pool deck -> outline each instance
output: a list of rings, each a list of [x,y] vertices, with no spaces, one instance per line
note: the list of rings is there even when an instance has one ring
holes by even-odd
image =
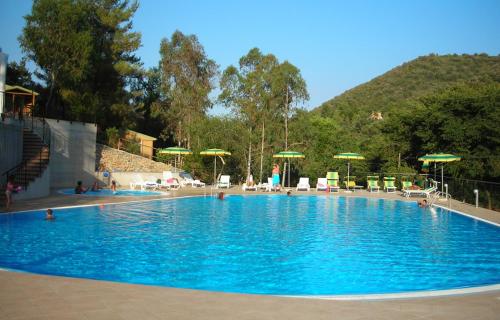
[[[138,285],[4,271],[0,270],[0,319],[183,319],[382,319],[500,319],[500,291],[435,297],[380,300],[346,301],[294,298],[259,295],[233,294]],[[67,206],[114,203],[139,200],[145,200],[145,197],[108,197],[70,196],[53,193],[50,197],[40,199],[21,201],[13,204],[12,211],[51,208]],[[500,224],[500,213],[472,206],[453,200],[450,208]],[[399,193],[370,193],[363,190],[352,193],[329,194],[329,196],[357,196],[405,200]],[[164,196],[152,196],[147,199],[195,195],[210,195],[210,188],[202,189],[189,189],[170,192]],[[224,192],[228,194],[241,194],[241,188],[234,187]],[[327,194],[324,192],[293,192],[293,194]],[[436,203],[446,206],[445,201]],[[251,194],[261,192],[245,192]],[[416,201],[415,197],[408,201]]]

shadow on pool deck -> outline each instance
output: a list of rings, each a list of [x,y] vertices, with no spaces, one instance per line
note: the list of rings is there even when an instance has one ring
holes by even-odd
[[[500,309],[500,292],[430,298],[372,301],[333,301],[310,299],[288,298],[260,295],[230,294],[214,292],[137,285],[52,276],[48,276],[4,271],[0,271],[0,319],[256,319],[430,319],[499,319]],[[210,188],[205,189],[188,189],[172,192],[164,196],[138,197],[93,197],[60,195],[53,193],[50,197],[16,202],[11,208],[15,211],[22,210],[41,209],[51,207],[112,203],[193,195],[210,195]],[[452,201],[452,208],[485,219],[500,223],[500,213]],[[363,191],[347,194],[341,193],[342,196],[382,197],[392,199],[407,200],[398,194],[372,193]],[[229,194],[242,193],[240,188],[235,187],[224,192]],[[327,194],[323,192],[293,192],[293,194]],[[337,193],[328,196],[339,196]]]

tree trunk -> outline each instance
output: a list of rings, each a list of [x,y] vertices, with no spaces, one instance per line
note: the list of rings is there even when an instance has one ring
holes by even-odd
[[[51,103],[53,95],[55,83],[55,76],[53,72],[51,72],[51,80],[50,87],[49,96],[46,103],[45,110],[45,114],[47,114],[48,109]]]
[[[288,86],[287,84],[286,92],[285,111],[285,151],[289,150],[288,149],[288,102],[289,98],[288,93]],[[285,160],[284,165],[283,172],[282,183],[283,187],[285,187],[286,175],[287,173],[290,174],[287,170],[287,163]]]
[[[249,145],[248,154],[247,171],[247,180],[251,173],[251,162],[252,144],[251,138],[252,134],[252,129],[250,129]]]
[[[261,150],[260,163],[260,167],[259,182],[262,183],[263,165],[263,159],[264,147],[265,129],[265,121],[263,121],[262,123],[262,127],[261,144]]]
[[[288,103],[289,98],[288,95],[288,87],[287,85],[286,95],[285,112],[285,151],[289,150],[288,149],[288,106],[289,108]]]

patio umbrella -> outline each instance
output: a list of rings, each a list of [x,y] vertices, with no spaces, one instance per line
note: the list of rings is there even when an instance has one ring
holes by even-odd
[[[426,154],[426,155],[419,158],[417,159],[420,161],[434,162],[434,163],[436,167],[436,163],[441,163],[441,193],[443,193],[444,185],[444,176],[443,171],[444,163],[447,162],[460,161],[461,157],[456,156],[452,154],[448,154],[440,153],[438,154]]]
[[[273,158],[284,158],[288,159],[293,158],[305,158],[305,156],[303,153],[294,151],[283,151],[273,155]],[[290,161],[288,164],[288,187],[290,187]],[[286,161],[285,163],[285,167],[283,179],[283,185],[285,181],[286,169]]]
[[[157,152],[160,154],[178,155],[177,156],[190,154],[194,153],[190,150],[185,148],[179,147],[169,147],[167,148],[161,149]],[[174,168],[176,168],[176,158],[174,158]]]
[[[220,149],[208,149],[201,152],[200,151],[200,155],[207,156],[213,156],[214,158],[214,185],[216,182],[216,162],[217,156],[221,157],[222,160],[222,157],[227,155],[231,155],[231,153],[227,151]]]
[[[349,184],[350,164],[350,160],[364,160],[365,158],[361,155],[357,153],[341,153],[334,156],[335,159],[347,159],[348,161],[348,167],[347,186],[347,191],[349,191]]]

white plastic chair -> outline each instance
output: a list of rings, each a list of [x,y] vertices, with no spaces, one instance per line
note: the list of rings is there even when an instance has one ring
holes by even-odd
[[[228,175],[222,175],[218,183],[218,188],[229,188],[230,186],[230,176]]]
[[[316,186],[316,190],[319,191],[326,191],[328,188],[327,182],[327,178],[326,177],[324,178],[318,178],[317,184]]]
[[[299,182],[296,188],[296,191],[304,190],[306,191],[310,191],[310,189],[309,178],[305,177],[301,177],[299,180]]]

